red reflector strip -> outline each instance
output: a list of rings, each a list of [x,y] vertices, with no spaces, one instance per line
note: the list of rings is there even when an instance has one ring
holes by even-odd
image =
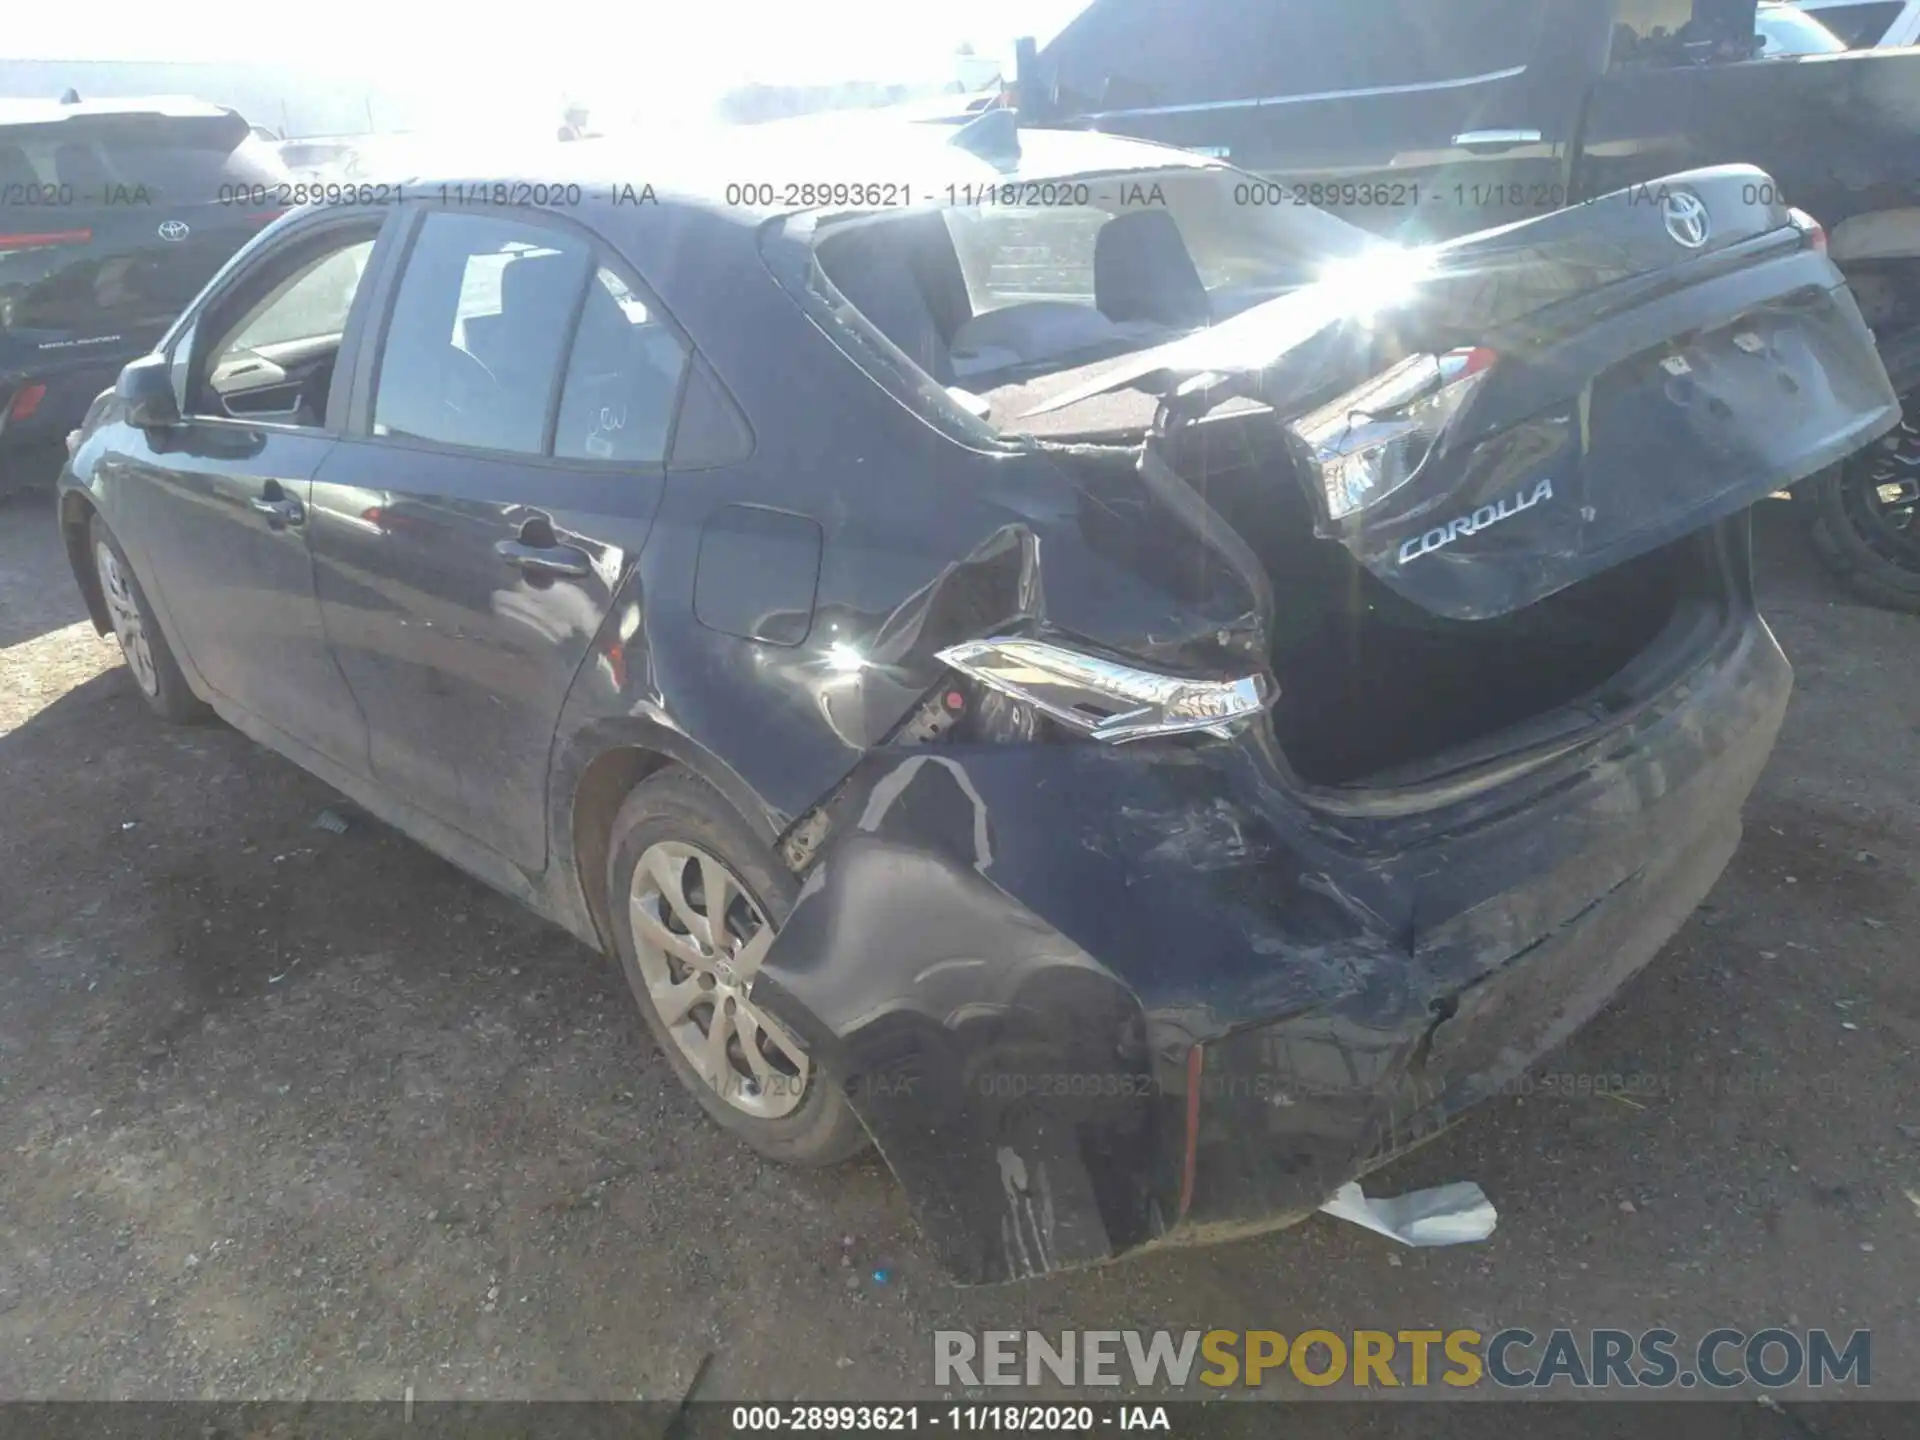
[[[275,209],[254,213],[249,216],[250,222],[258,226],[264,226],[288,213],[287,209]]]
[[[64,231],[10,234],[0,234],[0,250],[8,250],[74,244],[91,243],[92,233],[90,228]]]
[[[44,383],[34,383],[23,386],[15,395],[10,408],[11,418],[18,421],[24,421],[33,415],[44,398],[47,388]]]

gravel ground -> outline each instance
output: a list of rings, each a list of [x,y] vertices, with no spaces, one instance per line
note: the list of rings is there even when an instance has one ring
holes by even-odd
[[[1609,1010],[1546,1065],[1533,1093],[1501,1100],[1369,1184],[1377,1193],[1472,1177],[1500,1207],[1499,1231],[1481,1246],[1411,1252],[1322,1217],[1293,1232],[1010,1288],[958,1291],[939,1279],[884,1168],[870,1160],[818,1175],[768,1167],[704,1123],[645,1035],[614,968],[408,841],[363,817],[340,836],[312,826],[332,791],[223,726],[170,730],[149,719],[110,646],[86,625],[42,498],[0,506],[0,1397],[515,1397],[680,1398],[706,1358],[702,1398],[930,1395],[935,1328],[1351,1328],[1665,1325],[1692,1339],[1719,1325],[1872,1327],[1876,1395],[1920,1398],[1920,991],[1914,969],[1920,865],[1920,621],[1855,606],[1821,581],[1781,506],[1761,517],[1765,604],[1800,677],[1788,729],[1750,810],[1746,843],[1708,905]],[[1625,1077],[1633,1103],[1591,1092],[1594,1077]]]

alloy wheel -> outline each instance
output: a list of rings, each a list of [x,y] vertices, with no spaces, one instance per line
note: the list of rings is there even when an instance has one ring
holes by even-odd
[[[796,1041],[751,1002],[752,981],[777,932],[736,874],[716,857],[689,843],[661,841],[644,850],[632,874],[629,903],[637,964],[660,1020],[701,1079],[727,1103],[746,1114],[765,1119],[784,1118],[799,1107],[812,1074],[808,1060]]]
[[[150,697],[158,696],[159,682],[141,612],[132,592],[131,583],[114,551],[103,541],[96,541],[94,559],[111,624],[129,669],[142,691]]]

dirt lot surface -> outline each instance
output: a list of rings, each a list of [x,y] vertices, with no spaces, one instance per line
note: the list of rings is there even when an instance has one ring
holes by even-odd
[[[1872,1327],[1874,1393],[1920,1398],[1920,728],[1920,621],[1855,606],[1817,577],[1784,513],[1762,516],[1765,606],[1798,670],[1787,732],[1749,812],[1746,842],[1705,911],[1535,1082],[1369,1183],[1377,1194],[1468,1177],[1482,1182],[1502,1217],[1487,1244],[1412,1252],[1321,1216],[1289,1233],[1011,1288],[961,1292],[939,1279],[884,1168],[870,1160],[818,1175],[769,1167],[707,1125],[645,1035],[615,969],[405,839],[362,817],[337,836],[312,823],[337,798],[323,785],[223,726],[168,730],[148,716],[112,649],[86,625],[43,499],[0,506],[0,1397],[359,1397],[680,1397],[707,1356],[702,1397],[899,1397],[933,1392],[931,1332],[938,1328],[1309,1328],[1668,1326],[1690,1340],[1719,1325]]]

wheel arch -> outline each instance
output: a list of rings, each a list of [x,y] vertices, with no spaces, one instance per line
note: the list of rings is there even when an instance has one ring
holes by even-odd
[[[87,607],[90,618],[97,633],[104,635],[110,630],[110,622],[89,542],[91,523],[98,508],[84,490],[70,487],[61,494],[59,505],[59,524],[70,565]]]
[[[595,725],[573,741],[559,767],[560,814],[556,817],[555,834],[561,874],[572,873],[578,904],[601,951],[614,954],[606,882],[612,825],[619,809],[637,785],[671,767],[682,768],[710,785],[771,849],[784,829],[784,818],[769,811],[733,769],[683,734],[641,717]]]

